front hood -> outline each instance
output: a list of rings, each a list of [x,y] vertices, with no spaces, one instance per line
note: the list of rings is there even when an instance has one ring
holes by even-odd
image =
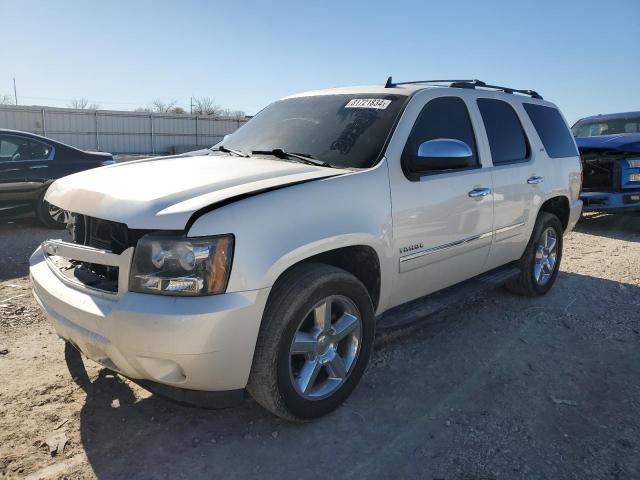
[[[640,152],[640,133],[627,133],[621,134],[586,137],[576,137],[576,143],[579,148],[594,148],[612,150],[617,150],[627,152]]]
[[[224,154],[210,154],[195,156],[186,155],[134,161],[89,170],[61,178],[50,186],[45,198],[48,202],[69,211],[107,220],[124,223],[130,228],[179,230],[184,229],[191,215],[198,210],[231,198],[296,183],[348,173],[349,170],[333,169],[260,157],[245,158]]]

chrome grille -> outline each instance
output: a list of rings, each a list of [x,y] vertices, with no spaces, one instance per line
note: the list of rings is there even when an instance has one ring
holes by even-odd
[[[129,247],[135,247],[137,241],[149,230],[141,230],[129,229],[125,224],[79,214],[72,213],[70,219],[70,232],[74,243],[107,251],[119,255]],[[113,293],[118,291],[119,270],[117,266],[77,261],[73,260],[64,270],[67,277],[72,276],[75,282],[79,282],[89,287]]]

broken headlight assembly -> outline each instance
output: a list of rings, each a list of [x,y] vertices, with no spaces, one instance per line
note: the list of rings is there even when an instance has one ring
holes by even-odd
[[[139,240],[135,250],[130,277],[130,291],[144,293],[185,296],[194,296],[220,294],[225,292],[230,272],[234,241],[232,235],[187,238],[182,236],[159,234],[147,234]]]

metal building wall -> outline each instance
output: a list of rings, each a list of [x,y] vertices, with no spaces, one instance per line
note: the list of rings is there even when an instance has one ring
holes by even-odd
[[[5,128],[30,132],[45,136],[82,149],[103,151],[118,154],[148,154],[169,152],[172,147],[210,147],[222,139],[224,135],[232,133],[247,120],[225,119],[216,119],[206,116],[99,110],[81,110],[62,108],[0,105],[0,128]]]

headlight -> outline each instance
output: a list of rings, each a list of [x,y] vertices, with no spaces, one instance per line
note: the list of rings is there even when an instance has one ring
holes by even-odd
[[[157,234],[147,234],[138,241],[134,255],[130,277],[130,290],[134,292],[189,296],[207,295],[225,293],[229,276],[233,251],[233,235],[227,235],[212,237],[203,237],[187,238],[173,235]]]
[[[627,161],[630,167],[633,168],[640,168],[640,158],[636,158],[634,159],[627,159]]]

